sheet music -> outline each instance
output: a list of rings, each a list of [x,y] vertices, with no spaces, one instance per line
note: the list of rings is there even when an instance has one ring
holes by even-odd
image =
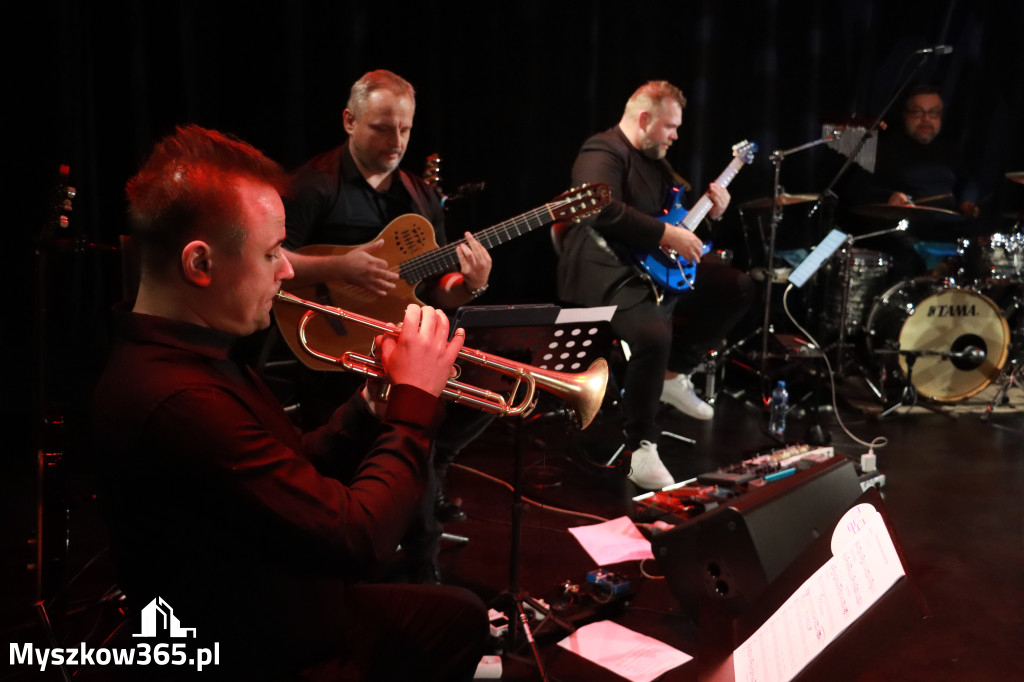
[[[555,323],[558,324],[581,323],[587,323],[603,321],[610,321],[616,309],[615,305],[586,308],[565,308],[561,309]]]
[[[788,281],[801,288],[806,282],[818,269],[847,239],[848,235],[834,228],[799,266],[791,272]]]
[[[905,573],[883,518],[874,505],[862,503],[849,510],[836,527],[832,539],[833,556],[817,571],[746,641],[733,652],[734,678],[736,682],[789,682],[831,642],[889,590]]]
[[[598,621],[581,627],[564,639],[558,642],[559,646],[598,664],[630,682],[651,682],[668,671],[692,660],[691,656],[651,637],[636,632],[610,621]]]

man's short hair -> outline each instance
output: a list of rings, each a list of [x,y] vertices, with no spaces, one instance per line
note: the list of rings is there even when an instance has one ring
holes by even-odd
[[[656,114],[660,112],[661,108],[666,100],[676,101],[683,110],[686,106],[686,100],[681,90],[667,81],[650,81],[638,88],[627,101],[625,109],[625,116],[638,116],[640,112],[646,110]]]
[[[930,84],[918,84],[909,89],[904,99],[904,106],[914,97],[922,95],[935,95],[941,98],[941,94],[940,90],[937,86]]]
[[[133,237],[137,240],[144,268],[152,272],[160,271],[175,261],[182,248],[190,241],[198,238],[241,246],[246,234],[240,222],[241,208],[236,182],[243,178],[271,186],[281,194],[287,191],[287,176],[280,166],[246,142],[217,131],[191,124],[177,127],[175,133],[166,137],[157,144],[144,166],[126,185],[129,216]]]
[[[390,71],[381,69],[366,73],[352,85],[349,99],[346,106],[357,119],[361,115],[371,94],[376,91],[382,89],[387,90],[397,95],[409,98],[415,106],[415,91],[411,84],[401,77]]]

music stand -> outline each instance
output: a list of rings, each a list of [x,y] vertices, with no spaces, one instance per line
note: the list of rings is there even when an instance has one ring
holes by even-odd
[[[596,360],[605,358],[611,345],[610,319],[615,307],[561,310],[557,305],[539,305],[462,307],[458,310],[452,328],[463,327],[466,331],[466,346],[541,369],[574,373],[584,371]],[[522,494],[524,447],[523,420],[516,423],[512,489],[513,495],[508,589],[493,600],[508,616],[509,624],[507,637],[508,651],[517,651],[518,624],[522,626],[542,680],[548,680],[523,606],[524,602],[544,617],[543,624],[554,621],[570,633],[576,628],[552,615],[551,610],[521,589],[519,569],[523,505]],[[512,379],[474,364],[464,366],[461,381],[499,392],[509,390]]]

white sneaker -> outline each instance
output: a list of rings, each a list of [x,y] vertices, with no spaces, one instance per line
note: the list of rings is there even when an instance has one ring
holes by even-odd
[[[675,480],[659,458],[656,444],[641,439],[639,447],[633,451],[631,461],[631,468],[628,478],[639,487],[650,490],[663,488],[673,484]]]
[[[714,417],[714,408],[696,395],[690,377],[685,375],[679,375],[674,378],[665,381],[660,400],[670,405],[685,414],[696,419],[709,420]]]

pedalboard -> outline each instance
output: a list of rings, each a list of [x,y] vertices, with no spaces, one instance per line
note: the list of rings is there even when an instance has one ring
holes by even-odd
[[[755,456],[716,470],[698,475],[692,480],[633,498],[637,506],[637,519],[643,521],[663,520],[672,523],[679,523],[713,510],[722,504],[730,504],[741,496],[821,465],[836,456],[833,447],[815,447],[805,444],[796,444]],[[882,487],[885,483],[885,476],[875,471],[861,476],[862,487]]]

